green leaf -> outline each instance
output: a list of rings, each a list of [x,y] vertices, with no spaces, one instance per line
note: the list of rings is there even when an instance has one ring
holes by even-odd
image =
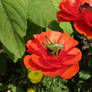
[[[52,21],[52,23],[51,21],[46,29],[47,30],[61,31],[62,33],[62,29],[60,27],[58,22],[56,21]]]
[[[71,23],[69,22],[62,22],[61,21],[60,26],[64,32],[70,34],[70,36],[73,32],[73,29]]]
[[[11,53],[5,48],[4,47],[5,51],[11,60],[15,63],[18,61],[18,57]]]
[[[80,71],[79,73],[79,77],[86,80],[90,78],[91,76],[91,74],[89,72],[85,71]]]
[[[62,79],[58,77],[44,77],[42,81],[43,85],[46,89],[45,88],[45,92],[69,92],[69,90],[67,86],[66,87],[67,80]],[[41,92],[42,92],[42,91],[41,90]]]
[[[1,86],[4,84],[0,83],[0,87]]]
[[[11,86],[12,92],[24,92],[24,90],[20,87],[16,86],[12,86],[12,88]]]
[[[53,0],[29,0],[28,16],[28,17],[31,22],[31,19],[34,23],[43,27],[45,27],[51,22],[58,19],[56,17],[57,10],[52,1]]]
[[[51,0],[53,3],[56,9],[59,10],[59,7],[58,7],[61,0]]]
[[[23,38],[26,34],[27,22],[26,24],[27,14],[27,2],[28,4],[27,0],[0,0],[0,40],[2,43],[7,49],[9,51],[19,58],[21,58],[24,52],[25,48],[23,40]]]

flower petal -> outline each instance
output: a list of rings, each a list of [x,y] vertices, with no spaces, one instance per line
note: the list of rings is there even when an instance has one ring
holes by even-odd
[[[24,58],[24,64],[28,70],[29,69],[30,69],[29,61],[31,57],[31,55],[26,55]]]
[[[44,75],[54,77],[54,76],[58,76],[65,71],[68,67],[69,66],[63,66],[63,68],[60,68],[55,71],[51,71],[43,72]]]
[[[27,48],[31,51],[32,51],[32,49],[36,51],[39,51],[40,50],[37,45],[35,41],[36,40],[29,40],[26,44]]]
[[[58,21],[62,21],[60,20],[64,21],[62,19],[69,21],[72,21],[80,19],[80,15],[81,15],[79,11],[80,4],[80,0],[62,0],[59,6],[60,10],[57,14]]]
[[[77,64],[73,65],[72,65],[61,74],[60,77],[65,79],[69,79],[76,75],[79,70],[79,65]]]
[[[70,65],[78,63],[81,59],[82,58],[82,54],[80,50],[77,48],[73,48],[72,51],[71,49],[69,53],[68,51],[68,54],[73,55],[74,55],[73,58],[72,58],[69,60],[64,61],[63,64],[66,65]]]
[[[91,39],[92,37],[92,28],[87,25],[83,20],[78,21],[74,22],[74,26],[77,32],[78,31],[80,33],[85,35],[88,39]]]
[[[43,47],[42,43],[41,45],[39,41],[35,39],[36,40],[29,40],[26,44],[27,48],[28,48],[27,52],[30,53],[34,53],[39,55],[43,53],[44,55],[46,51],[45,47]]]
[[[78,46],[78,41],[77,41],[71,37],[71,36],[66,33],[63,33],[59,38],[57,42],[58,44],[63,43],[64,44],[64,48],[62,49],[67,50],[76,46],[77,44]]]
[[[57,13],[57,17],[58,21],[65,21],[63,22],[67,21],[65,22],[71,21],[75,21],[80,19],[72,15],[69,14],[69,13],[62,11],[60,11]],[[79,15],[78,14],[78,16],[79,16]]]
[[[81,0],[61,0],[61,2],[59,6],[60,9],[72,15],[76,16],[78,15],[75,15],[79,13],[80,1]]]
[[[59,32],[56,32],[56,31],[49,31],[49,30],[45,32],[43,32],[41,34],[36,34],[36,35],[34,35],[34,38],[38,39],[40,43],[42,44],[43,41],[45,44],[48,44],[49,43],[49,40],[53,43],[56,42],[59,37],[62,33]],[[47,38],[46,38],[47,35]],[[49,40],[48,39],[49,39]]]
[[[91,12],[87,10],[82,10],[82,13],[84,17],[85,22],[87,23],[89,27],[92,27],[92,12]]]
[[[53,43],[57,42],[58,39],[62,33],[55,31],[48,31],[46,32],[50,32],[50,37],[49,38],[52,42]]]
[[[47,63],[46,60],[47,60],[45,56],[43,55],[44,56],[39,56],[35,54],[32,54],[31,56],[32,62],[33,62],[41,67],[43,67],[47,69],[49,69],[53,68],[53,66]]]
[[[45,66],[41,64],[40,61],[40,57],[34,54],[32,54],[29,62],[30,66],[31,69],[35,71],[37,70],[48,71],[54,71],[58,68],[54,67],[49,67],[51,66],[50,63],[47,67],[43,67]]]

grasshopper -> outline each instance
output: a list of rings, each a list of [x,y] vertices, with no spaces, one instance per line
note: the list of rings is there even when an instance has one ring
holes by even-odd
[[[52,55],[58,55],[61,49],[64,47],[62,43],[60,44],[55,43],[57,42],[53,43],[51,42],[49,38],[46,37],[48,36],[45,36],[46,38],[49,42],[49,44],[48,45],[43,42],[42,41],[43,44],[47,49],[50,53]]]

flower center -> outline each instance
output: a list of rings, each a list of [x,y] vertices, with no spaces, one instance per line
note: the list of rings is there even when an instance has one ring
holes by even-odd
[[[46,36],[47,41],[48,39],[48,44],[46,44],[43,42],[42,42],[45,47],[46,47],[48,55],[56,55],[54,56],[59,55],[60,51],[63,49],[64,45],[62,43],[58,44],[55,42],[56,43],[52,43],[50,39]]]
[[[88,3],[84,3],[86,4],[80,6],[79,10],[81,11],[84,10],[82,9],[87,10],[92,12],[92,8]]]

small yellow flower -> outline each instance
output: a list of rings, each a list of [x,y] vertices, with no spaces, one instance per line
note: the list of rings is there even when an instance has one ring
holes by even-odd
[[[28,74],[28,78],[29,78],[31,82],[35,84],[40,82],[43,77],[43,75],[41,71],[30,71]]]
[[[27,92],[34,92],[36,91],[32,88],[28,88]]]

